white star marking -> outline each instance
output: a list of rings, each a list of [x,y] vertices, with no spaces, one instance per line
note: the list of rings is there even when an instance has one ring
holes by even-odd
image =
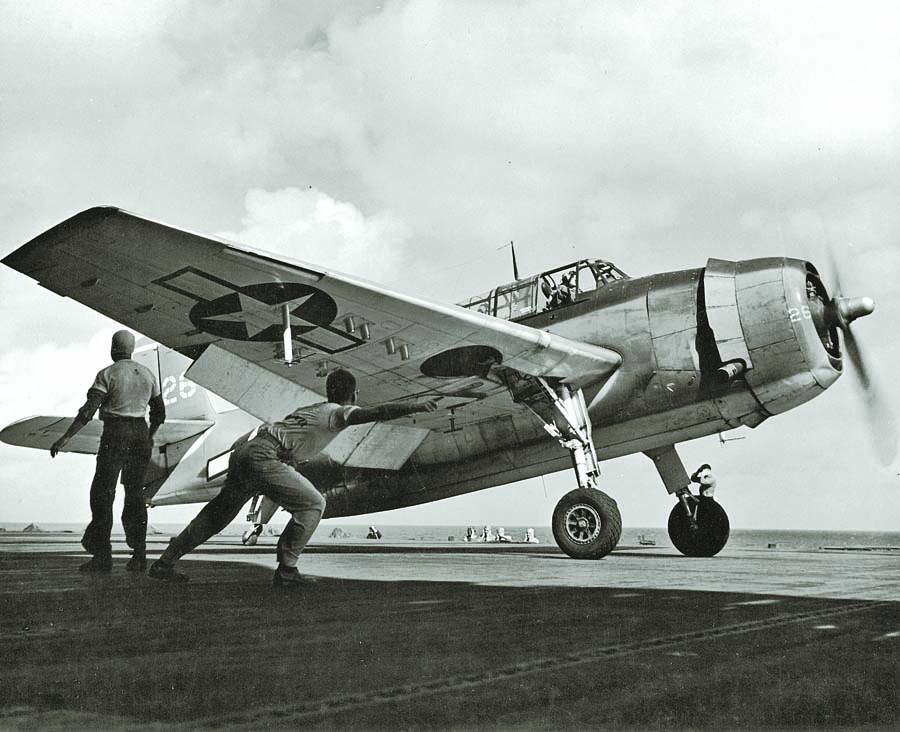
[[[248,337],[251,338],[274,325],[282,325],[282,311],[285,303],[291,312],[312,297],[313,293],[308,294],[296,299],[275,305],[271,305],[247,296],[237,292],[240,305],[240,310],[230,313],[204,317],[204,320],[217,321],[228,323],[245,323]],[[291,314],[291,325],[307,327],[315,324],[297,317]]]

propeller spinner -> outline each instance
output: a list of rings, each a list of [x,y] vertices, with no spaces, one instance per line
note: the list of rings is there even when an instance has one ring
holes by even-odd
[[[835,325],[848,333],[849,324],[857,319],[869,315],[874,312],[875,304],[871,298],[867,297],[850,298],[840,297],[834,297],[831,302],[828,312]]]
[[[890,465],[897,456],[898,434],[897,422],[886,397],[879,387],[862,348],[851,327],[852,322],[875,312],[875,301],[869,297],[844,297],[833,252],[829,251],[832,277],[834,282],[833,296],[829,298],[817,276],[811,274],[807,288],[811,312],[823,344],[832,356],[840,358],[840,350],[837,344],[837,330],[841,331],[846,355],[862,387],[862,397],[876,455],[883,465]]]

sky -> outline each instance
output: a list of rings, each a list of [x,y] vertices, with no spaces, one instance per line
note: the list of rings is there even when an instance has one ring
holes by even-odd
[[[850,294],[873,296],[878,309],[854,327],[889,408],[898,406],[900,232],[900,12],[894,2],[484,2],[427,0],[281,3],[0,0],[0,256],[80,210],[106,203],[192,231],[220,236],[440,301],[455,302],[512,279],[508,243],[515,240],[519,269],[529,274],[582,258],[608,258],[632,276],[705,266],[707,258],[800,257],[817,263]],[[848,374],[816,400],[756,428],[686,443],[679,448],[688,469],[709,461],[718,477],[718,497],[735,528],[900,530],[900,467],[877,462],[857,380]],[[96,372],[107,363],[109,338],[117,324],[2,267],[0,291],[6,315],[0,322],[0,425],[34,414],[75,415]],[[86,522],[93,458],[0,446],[0,522]],[[357,521],[361,523],[548,525],[555,501],[576,485],[566,472]],[[617,500],[626,526],[663,527],[672,504],[648,458],[638,455],[603,463],[602,487]],[[151,524],[190,520],[199,506],[153,508]],[[839,272],[827,267],[829,246]]]

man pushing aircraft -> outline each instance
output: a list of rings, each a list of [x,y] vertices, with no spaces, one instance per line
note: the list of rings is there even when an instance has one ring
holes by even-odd
[[[321,452],[342,430],[352,425],[393,419],[419,412],[430,412],[437,408],[434,400],[417,403],[390,403],[364,408],[356,405],[358,394],[356,379],[349,371],[339,369],[330,373],[326,381],[327,401],[299,408],[280,421],[262,425],[256,434],[235,449],[230,458],[226,479],[221,492],[204,507],[193,521],[174,539],[149,571],[150,578],[172,582],[187,582],[189,577],[175,570],[176,561],[223,529],[233,520],[250,497],[258,492],[280,505],[292,515],[277,543],[278,567],[273,578],[273,586],[292,589],[314,580],[299,573],[297,566],[299,557],[318,525],[325,509],[325,499],[312,483],[295,468]]]

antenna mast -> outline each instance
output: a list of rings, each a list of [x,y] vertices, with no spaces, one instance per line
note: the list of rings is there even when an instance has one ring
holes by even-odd
[[[513,271],[515,280],[519,280],[519,274],[515,252],[514,244],[512,240],[507,244],[497,248],[497,251],[507,247],[511,248],[512,256]]]

